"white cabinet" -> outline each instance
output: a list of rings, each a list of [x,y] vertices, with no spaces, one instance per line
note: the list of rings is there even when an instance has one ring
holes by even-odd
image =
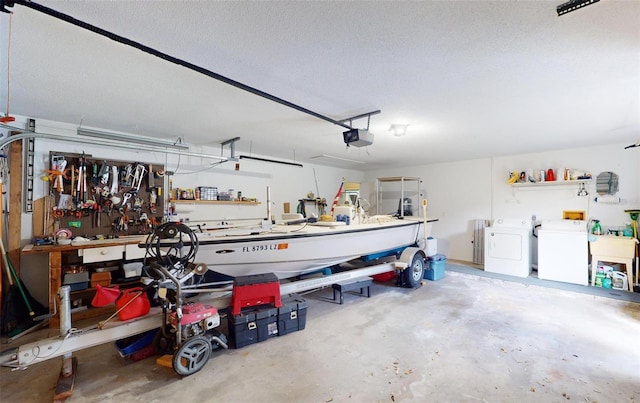
[[[143,259],[145,256],[146,252],[146,248],[140,248],[138,244],[128,244],[126,245],[125,246],[125,260],[130,261],[128,260]]]
[[[116,246],[101,247],[97,248],[83,249],[78,250],[78,254],[83,257],[82,258],[83,263],[90,263],[107,261],[116,260],[122,260],[123,258],[124,247],[121,245]]]

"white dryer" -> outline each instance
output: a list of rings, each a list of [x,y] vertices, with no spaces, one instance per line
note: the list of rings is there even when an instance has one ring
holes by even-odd
[[[491,227],[485,228],[484,247],[484,271],[520,277],[528,277],[532,269],[532,230],[533,228],[531,220],[511,219],[496,219]]]
[[[541,227],[538,231],[538,278],[546,280],[550,280],[583,285],[588,285],[589,270],[588,265],[588,234],[586,220],[549,220],[542,222]]]

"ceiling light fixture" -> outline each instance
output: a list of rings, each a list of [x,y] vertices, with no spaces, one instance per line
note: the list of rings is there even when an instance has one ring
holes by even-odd
[[[68,142],[79,144],[87,144],[95,146],[97,145],[119,149],[127,149],[137,151],[144,151],[157,152],[167,154],[180,155],[192,157],[197,157],[205,159],[214,159],[224,162],[228,161],[226,157],[193,152],[186,150],[172,149],[165,146],[160,147],[146,144],[138,144],[120,141],[115,141],[107,139],[93,138],[74,135],[41,133],[30,131],[0,123],[0,128],[4,128],[13,130],[21,134],[16,134],[0,139],[0,149],[13,142],[31,138]]]
[[[250,156],[242,155],[238,158],[242,159],[246,159],[259,161],[273,163],[281,164],[299,167],[303,167],[303,165],[299,163],[269,159],[265,158],[256,157]]]
[[[557,12],[558,16],[560,16],[576,10],[583,7],[590,5],[599,1],[600,0],[571,0],[558,6],[557,7]]]
[[[393,132],[394,136],[396,136],[400,137],[405,135],[407,130],[408,124],[392,124],[389,129],[389,131]]]
[[[364,164],[366,162],[346,158],[342,157],[335,156],[323,154],[311,157],[311,159],[318,159],[325,158],[330,159],[347,162],[360,164]]]
[[[634,144],[632,144],[624,147],[624,149],[628,149],[638,147],[640,147],[640,139]]]
[[[129,134],[110,132],[105,132],[91,129],[81,128],[77,128],[77,135],[107,140],[119,141],[127,143],[131,143],[147,145],[157,147],[161,147],[185,150],[189,150],[189,145],[179,142],[179,140],[173,141]]]

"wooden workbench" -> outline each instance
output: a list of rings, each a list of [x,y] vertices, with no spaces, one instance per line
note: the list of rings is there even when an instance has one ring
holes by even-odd
[[[25,246],[20,253],[25,254],[39,254],[44,253],[48,254],[49,282],[49,312],[52,314],[56,312],[55,299],[59,289],[63,284],[63,255],[67,253],[78,253],[78,252],[92,249],[99,254],[104,253],[106,261],[125,260],[126,245],[137,245],[146,238],[146,234],[140,236],[130,236],[114,239],[96,240],[80,245],[36,245],[30,244]],[[72,320],[80,320],[105,314],[115,312],[115,306],[109,306],[102,308],[90,308],[84,311],[77,312],[72,315]],[[50,319],[50,327],[57,327],[59,324],[59,312]],[[122,247],[122,252],[118,260],[113,256],[114,247]],[[92,262],[99,262],[95,258]]]

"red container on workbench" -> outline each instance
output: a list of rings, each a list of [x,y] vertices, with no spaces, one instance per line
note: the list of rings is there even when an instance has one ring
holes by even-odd
[[[146,315],[150,310],[150,303],[147,295],[141,287],[135,287],[123,291],[121,296],[115,301],[116,307],[119,311],[118,316],[121,321],[125,321],[134,318]]]

